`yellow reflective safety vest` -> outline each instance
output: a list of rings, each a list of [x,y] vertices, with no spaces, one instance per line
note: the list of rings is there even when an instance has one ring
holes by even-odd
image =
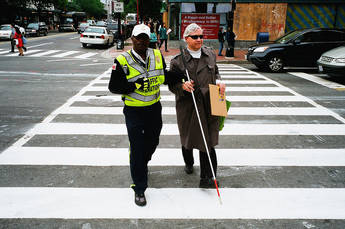
[[[129,94],[123,94],[122,97],[126,106],[133,106],[140,107],[152,105],[160,100],[160,85],[163,84],[165,79],[163,65],[163,58],[159,50],[148,48],[147,54],[148,56],[148,65],[146,70],[140,63],[136,62],[130,50],[118,56],[116,59],[121,65],[123,69],[127,68],[129,73],[126,77],[129,82],[134,82],[140,78],[149,78],[150,86],[146,91],[135,89],[135,91]]]

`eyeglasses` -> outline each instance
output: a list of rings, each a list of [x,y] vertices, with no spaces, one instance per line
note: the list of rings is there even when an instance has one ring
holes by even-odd
[[[187,37],[191,37],[193,40],[197,40],[198,38],[203,39],[203,35],[191,35]]]

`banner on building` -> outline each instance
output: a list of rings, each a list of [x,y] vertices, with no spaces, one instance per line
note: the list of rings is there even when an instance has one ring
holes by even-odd
[[[185,30],[185,29],[189,24],[194,23],[198,24],[203,30],[204,39],[217,39],[218,32],[220,23],[220,15],[218,14],[206,14],[198,13],[200,14],[191,13],[187,13],[189,14],[182,13],[181,16],[181,34],[180,36],[182,40],[183,38],[183,34]]]

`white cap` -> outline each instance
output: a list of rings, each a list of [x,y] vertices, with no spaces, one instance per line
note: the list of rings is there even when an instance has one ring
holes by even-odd
[[[150,28],[144,24],[140,24],[135,26],[134,27],[132,32],[132,36],[137,36],[142,33],[148,35],[149,38],[150,36]]]

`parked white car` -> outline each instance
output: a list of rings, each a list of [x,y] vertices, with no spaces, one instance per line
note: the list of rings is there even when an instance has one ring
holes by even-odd
[[[0,26],[0,39],[10,39],[11,34],[12,30],[11,29],[11,25],[9,24],[4,24]],[[24,28],[17,25],[14,26],[19,27],[20,32],[24,35],[25,35],[25,30]]]
[[[344,77],[345,75],[345,46],[341,46],[323,53],[319,60],[317,61],[318,67],[320,72],[328,74],[330,76],[340,76]]]
[[[84,48],[87,47],[88,44],[95,45],[103,45],[107,46],[115,44],[114,43],[114,38],[113,34],[104,27],[89,26],[82,34],[81,32],[80,41],[81,43]]]
[[[0,39],[10,39],[11,33],[12,32],[11,27],[9,24],[4,24],[6,25],[1,25],[0,28]]]

